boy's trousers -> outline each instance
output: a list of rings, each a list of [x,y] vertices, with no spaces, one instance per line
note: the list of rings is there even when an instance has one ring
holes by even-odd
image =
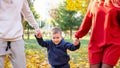
[[[26,68],[26,61],[24,49],[24,41],[23,40],[11,41],[10,40],[9,46],[10,44],[9,48],[8,45],[8,41],[6,41],[0,40],[0,68],[4,68],[4,59],[7,54],[9,58],[11,63],[12,63],[13,68]],[[7,46],[8,48],[7,50],[6,51]]]
[[[67,64],[59,65],[52,65],[52,68],[70,68],[70,67],[69,63],[65,63]]]

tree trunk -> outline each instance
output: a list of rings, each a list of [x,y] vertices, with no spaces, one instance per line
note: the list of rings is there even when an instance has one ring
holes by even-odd
[[[72,38],[72,28],[70,28],[70,41]]]
[[[27,33],[27,38],[29,41],[30,37],[30,30],[28,26]]]

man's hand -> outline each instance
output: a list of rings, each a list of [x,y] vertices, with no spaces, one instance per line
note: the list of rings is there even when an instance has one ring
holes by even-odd
[[[40,29],[39,29],[37,30],[36,31],[36,36],[37,38],[41,38],[42,36],[42,32],[41,34]]]

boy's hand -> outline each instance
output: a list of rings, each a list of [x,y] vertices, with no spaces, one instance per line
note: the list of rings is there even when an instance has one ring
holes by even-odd
[[[73,42],[73,43],[76,47],[79,43],[79,39],[75,38]]]
[[[37,38],[41,38],[42,36],[42,32],[41,34],[40,30],[36,30],[36,36]]]

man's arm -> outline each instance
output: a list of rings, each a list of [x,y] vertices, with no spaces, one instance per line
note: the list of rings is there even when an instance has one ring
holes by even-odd
[[[24,17],[29,23],[36,31],[36,33],[40,33],[40,31],[38,23],[36,22],[32,12],[29,7],[27,0],[24,0],[24,3],[22,9],[22,14]]]

